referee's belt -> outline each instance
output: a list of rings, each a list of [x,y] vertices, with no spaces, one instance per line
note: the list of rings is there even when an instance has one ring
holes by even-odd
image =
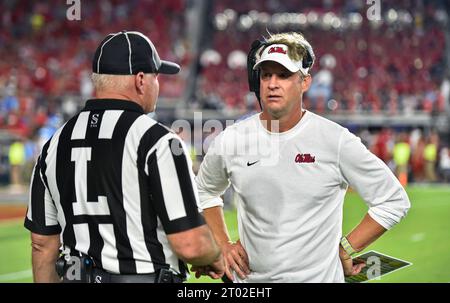
[[[95,262],[92,258],[85,254],[76,252],[69,255],[79,258],[78,267],[77,269],[78,275],[74,274],[73,263],[68,263],[65,255],[61,255],[56,262],[55,267],[57,274],[62,278],[64,283],[181,283],[185,281],[184,277],[173,272],[167,268],[160,268],[155,273],[143,274],[116,274],[108,272],[96,266]],[[71,274],[67,274],[69,270]]]
[[[93,273],[92,277],[93,279],[92,283],[182,283],[185,279],[177,275],[170,270],[162,269],[156,273],[144,274],[115,274],[107,272],[99,268],[93,268]]]

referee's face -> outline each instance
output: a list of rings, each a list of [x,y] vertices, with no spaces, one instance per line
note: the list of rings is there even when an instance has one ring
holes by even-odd
[[[264,112],[272,117],[272,119],[278,119],[288,117],[293,113],[298,112],[301,110],[302,93],[309,88],[310,81],[310,77],[303,78],[299,73],[293,73],[277,62],[269,61],[261,64],[260,86]]]

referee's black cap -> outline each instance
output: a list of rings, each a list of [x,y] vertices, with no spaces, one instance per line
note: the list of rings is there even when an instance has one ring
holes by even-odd
[[[149,73],[174,74],[178,73],[180,69],[179,65],[169,61],[161,60],[154,45],[148,37],[141,33],[136,31],[123,31],[108,35],[99,45],[95,53],[92,65],[93,72],[99,74],[128,75],[136,74],[140,72]]]

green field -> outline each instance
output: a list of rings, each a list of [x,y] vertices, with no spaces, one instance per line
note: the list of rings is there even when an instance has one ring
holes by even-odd
[[[380,239],[368,248],[414,263],[411,266],[383,277],[379,282],[450,282],[450,187],[411,187],[407,190],[411,201],[412,207],[408,215],[400,224],[389,231]],[[29,234],[22,226],[22,222],[16,222],[0,223],[0,282],[31,282],[30,244]],[[344,221],[343,232],[347,233],[360,221],[368,209],[356,193],[349,192],[346,197],[344,209]],[[226,218],[233,240],[237,239],[236,214],[230,211],[226,213]],[[209,282],[214,281],[205,277],[200,279],[191,276],[190,282]]]

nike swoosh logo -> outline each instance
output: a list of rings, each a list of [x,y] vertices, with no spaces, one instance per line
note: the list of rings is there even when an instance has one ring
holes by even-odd
[[[257,161],[250,163],[251,162],[247,162],[247,166],[251,166],[257,163],[258,162],[260,161],[258,159]]]

